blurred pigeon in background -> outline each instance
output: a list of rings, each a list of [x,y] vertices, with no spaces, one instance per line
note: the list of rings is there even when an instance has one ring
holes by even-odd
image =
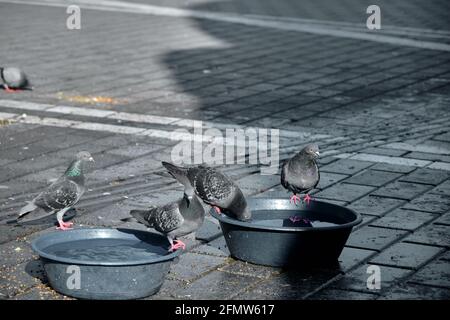
[[[27,77],[23,71],[17,68],[13,67],[7,67],[3,68],[0,68],[0,77],[2,80],[4,89],[8,92],[14,92],[18,90],[31,90],[33,89]]]
[[[296,193],[306,193],[304,200],[308,205],[311,198],[308,194],[308,192],[315,188],[319,182],[320,178],[319,169],[315,160],[319,157],[319,147],[315,144],[307,144],[300,152],[283,164],[281,171],[281,183],[283,187],[295,193],[290,198],[291,202],[296,203],[302,199]]]
[[[195,193],[206,203],[213,206],[217,213],[222,213],[242,221],[246,221],[251,219],[251,213],[247,205],[246,199],[238,186],[228,177],[216,169],[202,165],[188,168],[179,167],[167,162],[162,162],[163,166],[167,169],[172,176],[184,185],[186,194],[190,197]]]
[[[17,223],[37,220],[51,215],[56,213],[57,220],[59,225],[58,229],[64,230],[68,230],[72,223],[67,223],[63,221],[64,214],[79,201],[85,190],[85,178],[83,172],[85,163],[89,161],[94,161],[89,152],[83,151],[78,153],[64,174],[53,183],[45,190],[21,209],[16,221]]]
[[[186,235],[195,231],[202,225],[205,217],[205,211],[196,194],[189,198],[185,193],[183,198],[176,202],[160,207],[152,207],[147,210],[131,210],[130,213],[137,221],[149,227],[152,227],[158,231],[166,235],[171,245],[169,251],[173,251],[181,247],[181,248],[185,249],[185,244],[179,240],[174,240],[179,237]]]

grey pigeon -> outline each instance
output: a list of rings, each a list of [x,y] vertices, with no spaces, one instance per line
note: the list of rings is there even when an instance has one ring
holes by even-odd
[[[318,146],[315,144],[307,144],[300,152],[283,164],[281,171],[281,183],[283,187],[293,192],[294,193],[290,201],[295,203],[302,200],[297,195],[297,193],[306,193],[304,199],[308,204],[311,199],[308,193],[316,187],[320,179],[320,175],[318,166],[316,160],[320,154]]]
[[[130,213],[137,221],[149,227],[152,227],[158,231],[166,235],[171,245],[170,252],[181,247],[185,250],[185,244],[179,240],[174,240],[178,237],[186,235],[195,231],[202,225],[205,217],[205,211],[197,196],[188,197],[185,193],[183,198],[177,202],[171,203],[161,207],[152,207],[147,210],[131,210]]]
[[[37,220],[51,215],[56,213],[57,220],[59,225],[58,229],[64,230],[68,230],[72,223],[67,223],[63,221],[63,217],[66,212],[77,203],[85,191],[85,178],[83,172],[86,161],[94,161],[89,152],[83,151],[78,153],[64,174],[54,182],[45,190],[21,209],[16,222],[23,222]]]
[[[238,186],[228,177],[216,169],[202,165],[195,167],[185,168],[177,166],[167,162],[162,162],[163,166],[167,169],[172,176],[185,186],[185,193],[189,196],[196,194],[206,203],[214,207],[218,213],[223,213],[231,217],[243,221],[251,220],[251,213],[247,205],[246,199]]]
[[[23,71],[17,68],[13,67],[6,67],[4,68],[0,68],[0,76],[2,80],[5,90],[12,92],[18,89],[32,90],[31,85],[27,77]]]

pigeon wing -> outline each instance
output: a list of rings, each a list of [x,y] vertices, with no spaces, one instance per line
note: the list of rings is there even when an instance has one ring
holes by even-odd
[[[228,200],[232,197],[235,192],[236,187],[234,183],[227,177],[221,173],[216,170],[209,168],[202,168],[198,175],[197,175],[193,185],[199,197],[209,204],[214,205],[222,206],[227,204]]]
[[[184,219],[179,209],[179,204],[180,203],[176,202],[159,208],[152,209],[149,215],[149,219],[153,220],[153,225],[155,229],[163,233],[167,233],[176,229],[180,227],[184,223]]]
[[[62,177],[51,185],[34,200],[34,203],[39,207],[50,210],[60,210],[66,208],[71,207],[78,202],[84,191],[84,187],[80,186],[73,181],[66,178],[67,177]]]

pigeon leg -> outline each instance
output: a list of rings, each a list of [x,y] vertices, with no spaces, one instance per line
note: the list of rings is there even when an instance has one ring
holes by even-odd
[[[297,201],[301,202],[301,198],[295,194],[293,194],[290,198],[290,202],[296,204],[297,204]]]
[[[63,218],[64,214],[71,208],[67,208],[60,210],[57,214],[57,220],[59,225],[57,228],[57,229],[62,230],[69,230],[71,229],[70,227],[74,224],[71,222],[67,222],[67,223],[63,221]]]
[[[18,90],[10,88],[8,85],[5,84],[3,85],[6,92],[11,93],[17,92]]]
[[[309,195],[310,194],[306,194],[304,197],[304,201],[309,205],[309,204],[312,199]]]
[[[214,210],[219,214],[221,214],[221,209],[219,207],[215,206],[213,206]]]
[[[186,246],[182,241],[178,240],[172,240],[171,245],[171,249],[170,247],[169,252],[171,252],[175,251],[180,248],[182,248],[184,251],[186,248]]]

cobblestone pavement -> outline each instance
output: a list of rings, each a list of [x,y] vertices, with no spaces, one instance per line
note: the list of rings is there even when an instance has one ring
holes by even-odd
[[[187,239],[188,249],[172,267],[160,292],[149,299],[448,299],[450,295],[450,131],[450,55],[445,46],[449,36],[446,1],[431,1],[422,9],[419,1],[397,1],[394,10],[386,10],[386,24],[392,25],[391,34],[412,27],[406,36],[414,42],[402,42],[401,32],[397,34],[398,44],[382,40],[318,34],[320,27],[308,32],[286,27],[287,18],[295,18],[296,26],[305,26],[305,19],[329,20],[333,29],[339,23],[365,23],[367,4],[348,0],[340,6],[331,1],[240,1],[192,1],[188,7],[181,1],[140,1],[144,5],[165,5],[183,9],[209,11],[222,14],[208,19],[194,15],[144,14],[100,1],[97,9],[82,9],[81,30],[67,30],[65,6],[0,1],[0,64],[21,66],[29,75],[36,90],[9,94],[0,90],[0,222],[10,219],[22,205],[62,172],[73,154],[80,150],[89,150],[97,161],[88,174],[88,190],[77,206],[75,225],[143,228],[138,224],[121,222],[132,208],[169,202],[180,196],[181,187],[162,169],[161,160],[169,160],[173,148],[183,137],[174,133],[176,129],[192,130],[192,120],[203,120],[205,125],[222,129],[236,127],[280,128],[280,159],[288,158],[308,142],[317,141],[324,156],[320,159],[321,181],[313,197],[350,207],[363,215],[363,223],[353,231],[339,259],[339,267],[293,271],[248,264],[231,258],[217,222],[210,215],[196,235]],[[13,227],[0,224],[0,299],[65,299],[49,287],[38,258],[31,250],[30,241],[55,229],[51,222],[45,224]],[[261,175],[259,165],[235,165],[219,166],[235,179],[247,195],[287,197],[288,193],[281,188],[278,175]],[[255,25],[254,20],[224,21],[228,13],[273,16],[276,24],[266,27]],[[369,290],[366,285],[368,265],[381,266],[381,290]]]

